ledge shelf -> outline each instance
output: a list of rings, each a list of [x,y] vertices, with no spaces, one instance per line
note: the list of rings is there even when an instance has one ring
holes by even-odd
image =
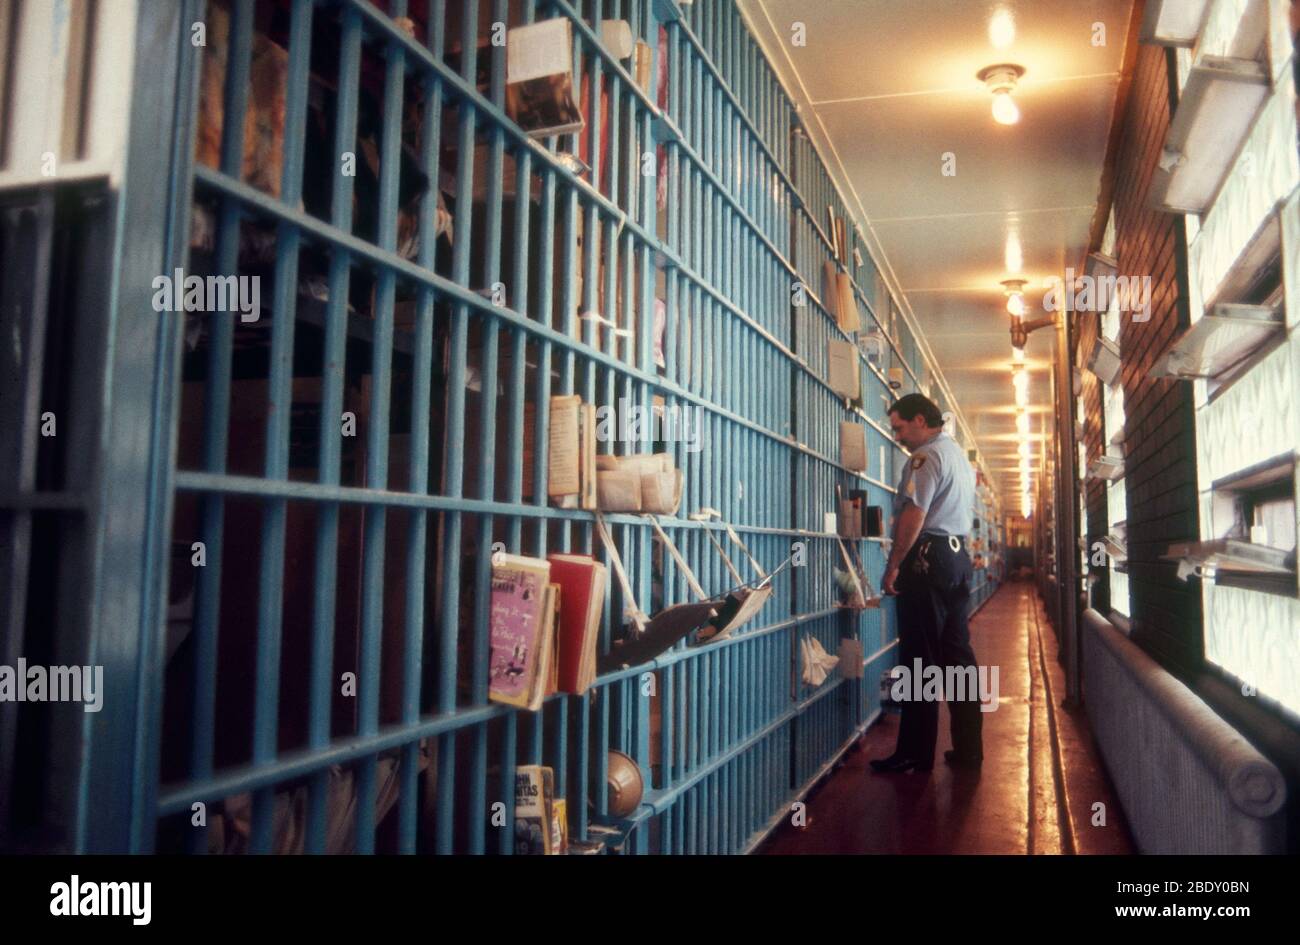
[[[1124,458],[1109,452],[1096,458],[1088,465],[1087,478],[1101,479],[1108,481],[1116,481],[1124,476]]]
[[[1206,541],[1171,544],[1162,560],[1179,562],[1179,576],[1184,580],[1193,575],[1222,586],[1231,586],[1294,597],[1298,596],[1295,553],[1234,538],[1223,538]]]
[[[1240,149],[1270,89],[1269,75],[1264,65],[1256,60],[1204,55],[1190,72],[1168,131],[1163,152],[1152,177],[1151,202],[1156,209],[1176,213],[1203,213],[1209,208]]]
[[[1181,47],[1191,47],[1196,43],[1208,5],[1208,0],[1149,0],[1143,12],[1143,21],[1140,28],[1139,41],[1146,44]]]
[[[1180,379],[1215,378],[1227,374],[1283,333],[1284,325],[1281,310],[1267,306],[1225,303],[1220,303],[1183,333],[1154,363],[1149,376],[1156,378],[1176,378]]]
[[[1104,550],[1114,563],[1120,564],[1127,562],[1127,550],[1125,540],[1122,536],[1112,532],[1101,539]]]
[[[1087,369],[1107,385],[1112,385],[1118,377],[1122,366],[1119,348],[1114,342],[1104,336],[1097,336],[1087,362]]]

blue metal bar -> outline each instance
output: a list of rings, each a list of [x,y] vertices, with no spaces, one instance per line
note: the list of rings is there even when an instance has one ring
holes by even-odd
[[[276,757],[277,741],[283,587],[282,577],[287,509],[284,501],[269,501],[263,508],[260,581],[259,586],[253,746],[253,763],[265,763]],[[273,481],[287,478],[294,333],[300,230],[290,222],[282,222],[277,231],[266,438],[265,477]],[[301,195],[312,15],[314,7],[311,0],[295,0],[291,13],[280,199],[288,206],[296,206]],[[266,789],[254,793],[250,848],[255,852],[269,852],[272,842],[273,791]]]
[[[428,515],[419,509],[410,515],[407,537],[406,607],[402,722],[409,726],[419,718],[425,627],[425,585]],[[409,490],[417,495],[428,492],[430,432],[425,419],[430,414],[432,397],[434,294],[426,288],[419,289],[413,361]],[[409,744],[402,754],[399,825],[399,852],[415,853],[418,839],[418,781],[419,743]],[[421,140],[421,167],[432,182],[438,178],[441,135],[442,96],[440,83],[435,77],[425,82],[425,111]],[[422,197],[418,220],[419,264],[429,270],[436,265],[436,221],[439,189],[435,186]],[[435,56],[442,54],[444,2],[437,0],[429,6],[432,25],[428,41]]]
[[[318,750],[329,743],[333,691],[333,657],[335,614],[335,578],[338,558],[339,504],[327,503],[319,509],[315,562],[308,745]],[[320,441],[320,482],[329,485],[339,485],[342,450],[343,373],[346,350],[347,297],[349,292],[351,256],[344,248],[331,253],[323,360]],[[355,153],[361,42],[360,20],[353,11],[345,10],[342,15],[338,91],[335,114],[335,154]],[[305,850],[314,854],[326,851],[328,777],[323,771],[309,785]],[[331,224],[344,232],[352,229],[353,177],[342,173],[335,175],[331,211]]]
[[[487,159],[484,283],[494,291],[500,273],[502,202],[503,134],[498,126],[490,131]],[[490,456],[495,454],[497,402],[498,346],[499,324],[490,318],[484,326],[481,384],[480,434]],[[487,757],[487,727],[480,726],[475,730],[472,748],[471,788],[470,853],[481,854],[485,849]],[[491,555],[483,552],[492,547],[494,519],[490,514],[478,518],[477,546],[479,551],[475,576],[475,614],[486,614],[490,606]],[[479,631],[474,636],[472,664],[473,702],[480,704],[488,700],[488,635]],[[489,96],[498,107],[504,105],[505,85],[505,48],[493,47]],[[495,487],[494,462],[480,463],[477,490],[479,497],[492,499]],[[505,22],[507,15],[505,0],[493,0],[492,17],[495,22]]]
[[[359,669],[359,732],[363,735],[373,734],[379,726],[379,710],[387,510],[383,505],[368,511],[364,519],[363,552],[362,618]],[[367,434],[367,483],[372,488],[388,488],[389,443],[395,275],[391,270],[381,269],[378,275],[373,342],[371,348],[371,400]],[[378,238],[380,249],[390,253],[396,250],[398,219],[398,179],[401,157],[401,125],[405,52],[401,46],[390,43],[386,46],[380,161]],[[377,758],[363,759],[357,770],[357,853],[374,852]],[[405,16],[405,0],[390,0],[394,16]]]
[[[212,775],[216,723],[217,645],[224,536],[224,498],[219,495],[204,495],[200,501],[200,534],[208,564],[197,575],[194,622],[195,627],[193,710],[190,776],[198,780]],[[252,44],[253,0],[241,0],[231,8],[230,45],[223,95],[223,123],[220,162],[223,173],[239,178],[242,170],[243,131],[248,102],[248,75]],[[216,312],[211,315],[208,378],[204,402],[204,470],[219,473],[226,469],[229,436],[230,374],[235,321],[229,312]],[[220,205],[215,258],[216,271],[234,275],[238,267],[240,205],[236,199],[223,199]],[[189,852],[206,853],[208,843],[206,825],[190,833]]]

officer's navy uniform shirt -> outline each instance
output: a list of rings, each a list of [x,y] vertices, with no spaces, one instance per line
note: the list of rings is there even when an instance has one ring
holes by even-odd
[[[971,531],[975,490],[974,471],[962,448],[947,432],[943,431],[913,451],[902,475],[894,502],[895,518],[902,511],[904,503],[910,502],[926,513],[921,532],[965,537]]]

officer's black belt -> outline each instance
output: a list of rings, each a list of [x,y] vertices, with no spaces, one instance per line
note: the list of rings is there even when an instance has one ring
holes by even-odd
[[[953,551],[958,553],[965,546],[966,538],[963,536],[931,532],[923,532],[917,539],[918,546],[924,540],[946,540]]]

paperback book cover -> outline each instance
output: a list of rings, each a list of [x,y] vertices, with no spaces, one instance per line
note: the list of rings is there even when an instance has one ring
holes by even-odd
[[[545,855],[553,852],[552,842],[553,790],[553,770],[549,767],[538,765],[521,765],[516,769],[515,784],[515,855]]]
[[[489,696],[491,700],[520,707],[528,707],[542,659],[543,614],[548,597],[550,563],[539,559],[504,555],[492,565],[489,674]]]

